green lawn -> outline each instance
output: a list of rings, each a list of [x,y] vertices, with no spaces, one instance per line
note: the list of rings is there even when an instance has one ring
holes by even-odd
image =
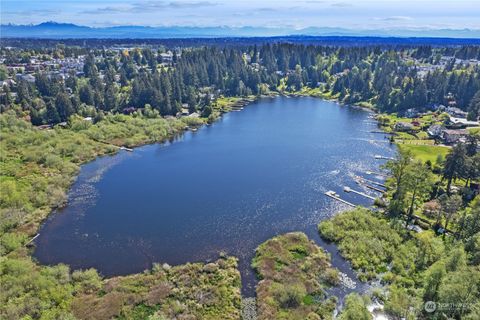
[[[219,97],[219,98],[215,100],[214,107],[214,108],[221,109],[227,109],[231,107],[233,105],[237,103],[241,100],[241,98],[235,97]]]
[[[411,145],[425,145],[432,146],[435,144],[435,140],[431,140],[413,139],[407,139],[399,141],[397,140],[395,141],[402,145],[406,144]]]
[[[428,159],[433,163],[435,163],[437,159],[438,155],[440,155],[444,158],[448,153],[450,149],[449,147],[441,146],[418,145],[404,144],[400,144],[399,148],[410,150],[416,158],[421,160],[425,163]]]
[[[396,132],[396,137],[397,139],[406,140],[417,140],[417,138],[413,135],[406,132]]]

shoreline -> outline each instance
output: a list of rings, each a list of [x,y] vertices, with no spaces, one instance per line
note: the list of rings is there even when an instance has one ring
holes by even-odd
[[[184,129],[176,133],[170,137],[157,141],[153,142],[141,143],[131,147],[135,148],[133,149],[149,145],[160,144],[173,140],[178,137],[184,134],[192,128],[184,128]],[[242,108],[248,105],[261,99],[270,98],[274,98],[282,95],[287,96],[283,94],[276,94],[274,95],[268,95],[260,96],[253,98],[248,98],[246,99],[242,98],[239,100],[242,104]],[[118,154],[118,152],[122,151],[122,147],[112,144],[108,144],[108,146],[115,147],[115,151],[99,155],[90,160],[83,163],[80,165],[84,165],[100,157],[105,156],[114,156]],[[37,231],[40,231],[42,227],[46,220],[50,218],[56,212],[62,208],[69,206],[67,201],[63,206],[59,207],[53,209],[40,224]],[[76,175],[68,189],[69,191],[72,186],[78,178],[78,171]],[[310,96],[313,98],[319,98],[319,99],[332,102],[332,100],[328,100],[317,96]],[[341,104],[340,102],[336,102],[336,104],[351,107],[356,107],[351,105]],[[215,120],[219,120],[223,114],[232,111],[228,111],[223,113]],[[288,95],[294,97],[301,97],[306,95],[299,96],[297,95]],[[117,276],[113,276],[111,277],[107,277],[104,279],[111,279]],[[31,251],[29,256],[33,257],[33,251]],[[203,261],[188,261],[191,262],[207,262]],[[370,111],[363,108],[360,108],[365,111]],[[197,127],[199,128],[207,123],[204,124]],[[37,260],[36,263],[42,265]],[[348,260],[341,257],[346,261]],[[238,101],[235,103],[238,104]]]
[[[109,143],[101,142],[108,148],[110,148],[110,152],[101,152],[93,157],[79,164],[79,170],[77,170],[67,190],[68,193],[71,189],[73,184],[78,181],[80,166],[82,166],[104,156],[118,156],[120,151],[136,151],[134,149],[146,146],[171,142],[189,131],[195,132],[197,130],[191,130],[193,126],[186,126],[179,128],[178,125],[182,123],[180,119],[176,119],[171,122],[176,124],[174,127],[180,129],[172,131],[171,135],[155,141],[146,141],[133,145],[129,144]],[[234,111],[234,106],[242,105],[240,110],[252,103],[264,99],[272,99],[279,96],[285,96],[301,98],[308,95],[296,95],[273,94],[246,98],[238,98],[233,106],[229,106],[233,110],[222,112],[214,121],[221,119],[222,114]],[[340,255],[342,265],[346,263],[354,276],[353,280],[358,282],[358,277],[357,273],[352,267],[349,261],[340,254],[337,246],[328,249],[315,239],[316,243],[321,246],[324,251],[331,255]],[[48,219],[52,218],[55,214],[59,214],[59,210],[69,205],[68,201],[61,206],[52,209],[39,224],[37,230],[37,234]],[[312,95],[307,96],[329,102],[335,105],[340,106],[345,106],[354,108],[369,112],[370,110],[351,105],[341,103],[341,102]],[[46,267],[57,266],[59,263],[51,264],[43,264],[39,262],[33,254],[34,250],[29,248],[27,256],[32,259],[34,264],[40,267]],[[109,281],[121,277],[135,276],[142,273],[142,271],[125,274],[121,274],[103,277],[103,281]],[[193,263],[198,263],[205,264],[219,258],[214,258],[211,260],[195,260],[173,265],[176,267],[180,267],[186,264]],[[208,122],[203,118],[203,123],[194,127],[197,128],[214,122]],[[254,293],[253,297],[256,297],[256,290],[259,282],[256,282],[254,286]],[[341,294],[339,300],[343,301],[345,295]],[[54,129],[59,130],[71,131],[71,127],[66,129]],[[126,146],[135,148],[132,150],[127,150]],[[252,297],[249,295],[242,295],[243,298]],[[71,269],[72,272],[80,269]],[[274,235],[279,237],[282,233]],[[167,122],[168,119],[161,118]],[[339,290],[343,290],[340,285]],[[239,289],[240,293],[244,290]],[[236,258],[233,254],[231,257]],[[31,243],[33,239],[28,242]]]

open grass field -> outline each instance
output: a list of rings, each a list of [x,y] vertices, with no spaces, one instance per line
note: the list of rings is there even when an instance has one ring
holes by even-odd
[[[421,145],[434,146],[435,144],[435,140],[430,140],[412,139],[408,139],[404,140],[396,140],[397,143],[403,145],[403,144],[414,145]]]
[[[448,153],[450,149],[449,147],[442,146],[420,145],[406,144],[402,144],[398,147],[405,150],[410,150],[416,158],[424,162],[429,160],[434,164],[440,154],[444,159]]]

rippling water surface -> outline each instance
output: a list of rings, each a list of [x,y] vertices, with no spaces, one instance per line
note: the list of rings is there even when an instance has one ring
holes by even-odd
[[[324,191],[333,190],[354,204],[370,205],[372,201],[364,197],[342,192],[344,185],[374,195],[376,193],[355,184],[352,178],[356,175],[365,176],[372,180],[381,178],[364,175],[367,170],[378,171],[378,166],[384,161],[373,159],[376,154],[391,156],[395,150],[381,134],[370,132],[377,129],[368,112],[313,98],[312,97],[263,99],[248,106],[243,111],[229,113],[216,123],[186,134],[172,143],[149,145],[115,155],[100,158],[83,166],[76,182],[69,193],[69,205],[52,215],[44,225],[36,242],[35,256],[40,262],[50,264],[62,262],[77,268],[95,267],[106,276],[138,272],[150,267],[152,262],[179,264],[191,261],[204,261],[217,258],[220,251],[239,257],[245,295],[253,295],[254,277],[249,267],[256,246],[274,235],[290,231],[303,231],[330,251],[335,265],[348,275],[353,276],[346,263],[339,256],[334,246],[323,243],[317,235],[316,226],[318,222],[348,207],[325,196]]]

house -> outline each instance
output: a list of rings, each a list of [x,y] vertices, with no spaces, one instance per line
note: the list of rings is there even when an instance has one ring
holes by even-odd
[[[26,81],[30,83],[34,83],[35,81],[35,76],[34,76],[30,74],[17,74],[16,76],[17,80],[22,80]]]
[[[160,57],[162,62],[165,63],[171,63],[173,60],[173,53],[170,51],[164,53],[160,53]]]
[[[189,105],[187,103],[183,103],[181,106],[180,112],[176,115],[179,116],[179,115],[182,116],[188,116],[190,114],[189,109]]]
[[[465,127],[472,127],[479,126],[480,124],[480,122],[478,121],[470,121],[465,118],[461,118],[451,117],[449,119],[452,124]]]
[[[460,129],[454,130],[446,129],[442,131],[441,137],[445,144],[455,144],[461,142],[465,142],[468,135],[468,131],[464,129]]]
[[[414,118],[418,116],[419,115],[419,111],[415,108],[411,108],[406,110],[404,115],[406,116],[404,117],[410,118]]]
[[[448,107],[447,106],[446,111],[450,116],[460,118],[466,118],[468,113],[456,107]]]
[[[12,79],[5,79],[7,80],[0,81],[0,88],[3,88],[4,86],[8,87],[15,86],[16,84],[16,82]]]
[[[436,138],[441,137],[442,133],[445,129],[443,126],[439,125],[431,125],[427,130],[428,136]]]
[[[400,131],[405,132],[413,130],[414,126],[411,123],[407,122],[397,122],[395,125],[395,129],[396,131]]]
[[[434,104],[429,104],[427,105],[427,109],[431,110],[432,111],[436,111],[440,110],[441,111],[445,109],[446,107],[444,105],[440,104],[432,103]]]
[[[40,130],[45,130],[50,129],[54,126],[51,124],[46,124],[44,125],[40,125],[36,127],[36,128]]]

